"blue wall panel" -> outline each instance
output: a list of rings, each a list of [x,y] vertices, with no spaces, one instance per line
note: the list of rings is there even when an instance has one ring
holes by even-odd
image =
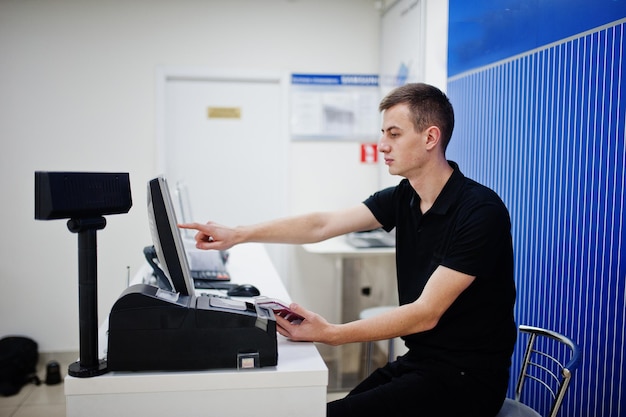
[[[454,76],[466,71],[540,47],[583,32],[591,28],[599,27],[626,16],[626,0],[471,0],[449,0],[449,29],[455,36],[450,37],[448,51],[448,76]]]
[[[568,335],[582,345],[583,362],[566,397],[560,416],[618,417],[626,415],[626,262],[622,256],[626,248],[626,150],[625,146],[626,100],[626,19],[606,26],[449,79],[448,92],[456,111],[457,125],[448,150],[448,158],[457,161],[465,174],[491,187],[503,198],[511,213],[516,257],[516,280],[518,291],[516,318],[518,322],[550,328]],[[519,342],[514,355],[513,370],[519,369],[521,346]],[[538,396],[529,400],[537,404],[541,401]]]

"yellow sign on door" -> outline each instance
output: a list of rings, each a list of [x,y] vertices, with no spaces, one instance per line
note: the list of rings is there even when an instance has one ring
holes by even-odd
[[[228,118],[241,119],[241,108],[237,107],[208,107],[208,118]]]

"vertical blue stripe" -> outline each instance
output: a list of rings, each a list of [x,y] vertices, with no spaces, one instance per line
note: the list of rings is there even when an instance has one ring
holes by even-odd
[[[625,21],[613,25],[449,80],[448,91],[456,112],[457,124],[448,151],[448,158],[458,161],[464,173],[497,191],[510,209],[516,260],[516,281],[518,293],[516,316],[517,322],[549,328],[567,334],[579,343],[583,350],[583,360],[566,397],[560,415],[618,417],[626,414],[624,391],[626,384],[626,266],[621,258],[624,252],[626,193],[626,131],[626,101],[624,83]],[[528,401],[539,408],[546,400],[538,391],[530,390]],[[513,370],[519,369],[523,345],[519,340],[512,361]],[[508,395],[514,392],[514,371]]]

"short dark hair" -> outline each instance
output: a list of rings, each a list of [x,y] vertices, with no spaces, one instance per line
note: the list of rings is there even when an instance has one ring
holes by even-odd
[[[411,113],[415,130],[419,132],[433,125],[438,126],[441,132],[444,152],[447,147],[453,132],[454,126],[454,113],[453,108],[448,98],[442,91],[435,87],[424,83],[410,83],[393,89],[382,101],[379,106],[379,111],[381,112],[398,104],[405,103],[407,104]]]

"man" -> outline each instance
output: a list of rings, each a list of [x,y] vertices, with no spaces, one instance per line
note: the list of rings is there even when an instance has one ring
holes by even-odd
[[[375,193],[358,206],[334,212],[313,213],[250,226],[231,228],[212,223],[180,225],[198,231],[196,238],[198,248],[223,250],[243,242],[289,243],[298,244],[317,242],[350,232],[383,228],[388,231],[396,229],[396,252],[399,307],[383,315],[343,324],[331,324],[318,315],[296,304],[290,307],[306,319],[299,324],[292,324],[281,317],[277,318],[278,332],[294,341],[314,341],[333,345],[387,339],[402,336],[409,349],[408,353],[373,373],[344,398],[328,404],[327,416],[391,416],[395,415],[434,416],[495,416],[503,401],[508,383],[510,359],[517,334],[512,312],[516,293],[513,278],[513,255],[508,211],[498,196],[491,190],[463,176],[456,164],[446,160],[445,153],[454,125],[453,109],[447,97],[435,87],[419,83],[398,87],[382,100],[379,108],[383,115],[382,135],[379,147],[390,173],[404,177],[398,185]]]

